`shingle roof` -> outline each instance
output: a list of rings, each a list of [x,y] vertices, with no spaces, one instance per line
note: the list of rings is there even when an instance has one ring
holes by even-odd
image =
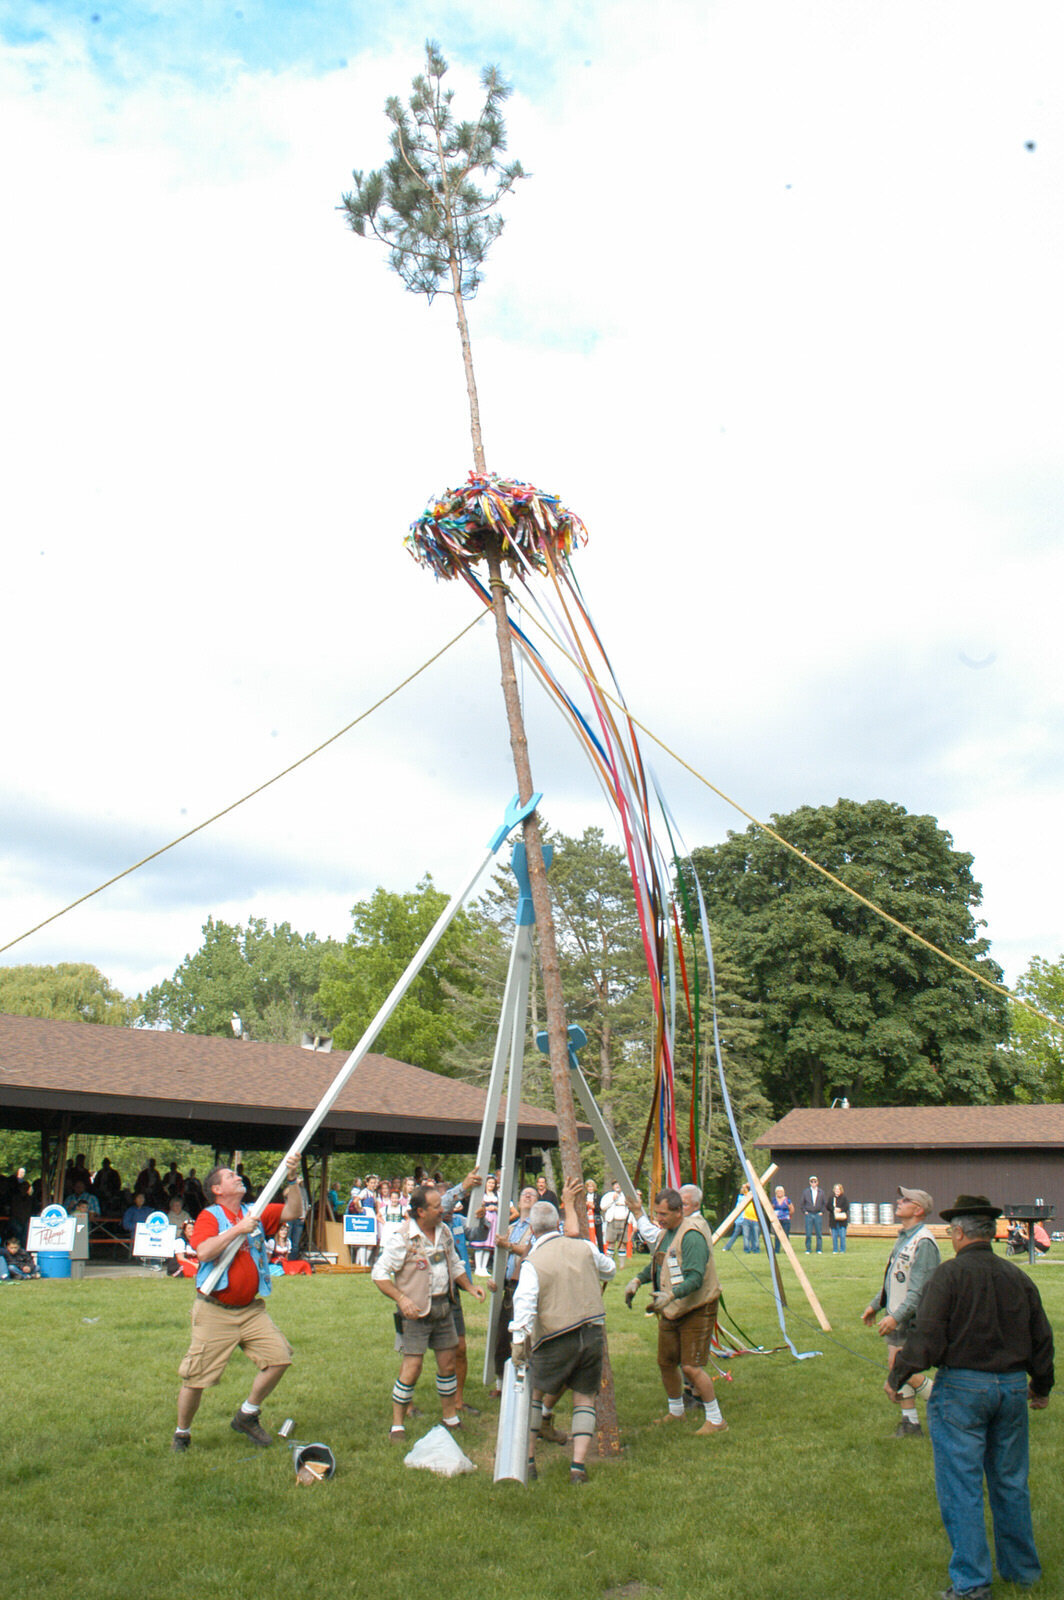
[[[756,1141],[756,1147],[780,1153],[789,1149],[864,1149],[880,1147],[924,1149],[958,1147],[1005,1148],[1014,1147],[1064,1147],[1064,1104],[1009,1105],[1011,1106],[795,1109]]]
[[[184,1137],[198,1138],[193,1124],[301,1127],[343,1067],[347,1052],[318,1053],[287,1045],[0,1014],[0,1125],[25,1126],[28,1112],[69,1110],[77,1116],[117,1116],[184,1124]],[[422,1139],[423,1147],[436,1148],[440,1137],[466,1141],[480,1130],[487,1098],[484,1090],[378,1054],[368,1054],[356,1068],[324,1123],[325,1128]],[[558,1143],[555,1114],[521,1103],[518,1139],[535,1145]]]

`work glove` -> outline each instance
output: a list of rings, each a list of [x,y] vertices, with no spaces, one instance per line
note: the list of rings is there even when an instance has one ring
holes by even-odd
[[[659,1290],[653,1294],[648,1310],[651,1313],[660,1315],[664,1309],[675,1297],[671,1291]]]
[[[528,1343],[526,1334],[520,1334],[513,1337],[511,1347],[511,1356],[515,1369],[520,1371],[527,1365],[528,1357]]]
[[[637,1276],[631,1280],[624,1290],[624,1298],[626,1306],[631,1310],[635,1294],[641,1286],[641,1279]]]

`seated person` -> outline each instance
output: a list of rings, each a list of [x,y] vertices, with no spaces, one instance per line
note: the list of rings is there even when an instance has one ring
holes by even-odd
[[[295,1275],[313,1275],[310,1263],[304,1260],[292,1260],[289,1230],[288,1224],[282,1224],[271,1241],[271,1250],[269,1261],[270,1267],[280,1266],[284,1274]]]
[[[70,1191],[66,1196],[63,1203],[66,1210],[70,1213],[75,1212],[80,1206],[84,1206],[92,1216],[97,1216],[101,1214],[100,1204],[97,1197],[81,1178],[76,1178]]]
[[[179,1228],[175,1242],[175,1256],[167,1263],[166,1270],[169,1275],[195,1278],[199,1265],[199,1258],[191,1242],[193,1222],[189,1217]]]
[[[40,1274],[33,1256],[22,1247],[21,1241],[17,1234],[11,1233],[0,1251],[0,1276],[8,1276],[12,1279],[38,1278]]]
[[[141,1190],[135,1194],[133,1204],[126,1209],[122,1218],[122,1227],[129,1235],[134,1235],[138,1224],[146,1221],[151,1214],[154,1208],[146,1203],[146,1196]]]

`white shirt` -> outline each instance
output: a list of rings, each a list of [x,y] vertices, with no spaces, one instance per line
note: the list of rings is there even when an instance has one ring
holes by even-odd
[[[534,1256],[537,1248],[548,1240],[563,1236],[558,1229],[549,1233],[533,1238],[530,1254],[522,1264],[514,1295],[514,1313],[510,1325],[510,1332],[531,1336],[538,1306],[539,1282],[534,1263]],[[616,1272],[616,1264],[611,1257],[599,1251],[593,1242],[581,1239],[573,1242],[582,1243],[592,1254],[600,1279],[604,1282],[611,1280]]]
[[[657,1226],[644,1212],[637,1217],[633,1216],[636,1230],[643,1242],[653,1249],[664,1234],[664,1230]]]
[[[411,1216],[409,1220],[411,1238],[418,1236],[422,1239],[429,1264],[429,1291],[432,1296],[445,1295],[451,1292],[444,1235],[450,1233],[445,1224],[438,1224],[435,1240],[430,1239]],[[407,1242],[400,1230],[396,1229],[384,1242],[379,1256],[371,1271],[372,1280],[389,1280],[399,1270],[406,1256]]]

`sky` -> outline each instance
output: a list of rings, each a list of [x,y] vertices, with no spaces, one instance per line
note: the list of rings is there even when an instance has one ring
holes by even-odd
[[[1057,0],[838,0],[539,0],[538,5],[168,0],[88,4],[0,0],[0,133],[5,149],[0,396],[4,731],[0,786],[0,945],[236,799],[328,738],[420,666],[476,615],[466,586],[435,583],[402,548],[409,522],[472,465],[454,308],[406,293],[378,247],[351,234],[337,208],[353,172],[387,159],[386,97],[407,94],[430,35],[442,44],[459,110],[475,111],[479,69],[494,62],[514,89],[506,110],[510,150],[532,176],[513,195],[470,317],[489,467],[561,494],[590,532],[573,565],[630,707],[668,747],[757,818],[846,798],[883,798],[934,816],[973,859],[993,954],[1014,982],[1032,957],[1064,953],[1064,867],[1056,840],[1064,783],[1061,651],[1064,104],[1058,88],[1064,17]],[[379,886],[405,892],[429,872],[449,891],[472,871],[515,788],[492,631],[486,619],[385,707],[263,795],[1,955],[0,964],[90,961],[131,996],[175,972],[209,916],[346,936],[352,906]],[[574,737],[531,680],[524,685],[533,770],[548,823],[571,834],[613,824]],[[653,765],[690,846],[714,843],[746,819],[658,750]]]

